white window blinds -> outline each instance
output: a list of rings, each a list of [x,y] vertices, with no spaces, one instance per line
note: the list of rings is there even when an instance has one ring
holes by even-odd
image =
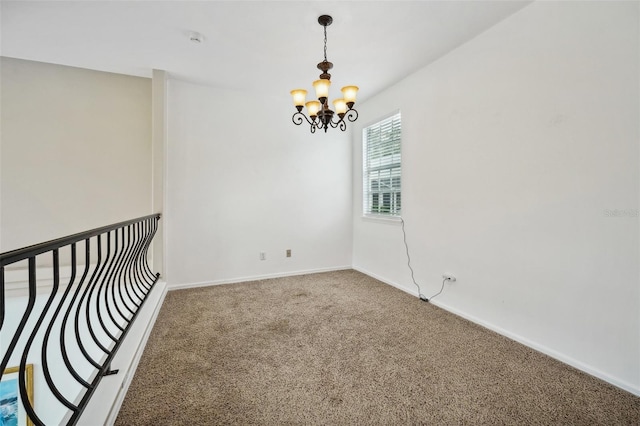
[[[363,211],[365,215],[386,215],[395,216],[400,215],[401,207],[401,115],[400,112],[394,115],[363,129]]]

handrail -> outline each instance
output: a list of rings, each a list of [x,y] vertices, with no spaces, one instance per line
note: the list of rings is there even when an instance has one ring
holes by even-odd
[[[148,265],[148,249],[157,230],[161,214],[152,214],[56,239],[0,254],[0,333],[11,335],[9,346],[1,348],[0,379],[9,363],[19,364],[18,375],[19,398],[28,418],[36,425],[45,425],[44,414],[31,400],[28,372],[31,365],[43,376],[49,399],[66,411],[63,423],[75,425],[103,376],[118,373],[111,369],[111,362],[159,277],[159,273],[154,274]],[[24,308],[11,318],[20,318],[19,324],[9,331],[6,323],[5,266],[27,260],[28,299]],[[70,256],[71,275],[63,280],[60,275],[60,263],[61,251]],[[44,281],[53,282],[49,294],[38,294],[38,275],[47,275]],[[48,254],[52,255],[52,265],[46,274],[37,268],[37,261]],[[76,246],[83,243],[84,260],[78,256]]]
[[[38,255],[56,248],[60,248],[70,244],[84,240],[131,224],[136,223],[145,219],[160,218],[160,214],[153,214],[101,227],[96,228],[56,239],[17,249],[0,254],[0,266],[3,266]]]

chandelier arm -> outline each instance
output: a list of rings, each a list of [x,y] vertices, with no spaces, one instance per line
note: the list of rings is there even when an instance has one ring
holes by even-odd
[[[307,117],[304,113],[300,112],[295,112],[292,117],[293,124],[300,125],[304,122],[303,117],[307,122],[308,124],[313,125],[314,122]]]
[[[358,113],[356,109],[350,109],[345,113],[345,117],[351,122],[355,122],[356,121],[358,117]]]
[[[346,114],[343,114],[341,117],[338,115],[339,118],[338,121],[331,121],[330,124],[332,128],[339,128],[342,132],[346,131],[347,126],[345,121],[344,119]]]

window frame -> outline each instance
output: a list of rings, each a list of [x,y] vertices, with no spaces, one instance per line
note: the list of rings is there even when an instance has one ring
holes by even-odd
[[[396,110],[365,125],[362,130],[362,218],[394,222],[401,221],[402,205],[402,115],[400,110]],[[391,157],[386,160],[381,160],[378,166],[371,167],[371,156],[368,134],[371,128],[376,126],[384,127],[389,120],[393,133],[394,120],[398,121],[399,127],[397,139],[390,142],[388,147],[383,146],[379,139],[377,149],[390,149],[390,153],[382,157]],[[372,210],[373,201],[376,196],[378,200],[387,196],[389,203],[378,204],[377,212]],[[379,186],[383,180],[387,182],[388,191],[382,191],[378,185],[377,192],[373,190],[374,180]],[[372,172],[378,172],[378,176],[371,176]],[[386,212],[382,211],[385,207],[390,210]],[[397,148],[393,146],[397,141]],[[393,139],[397,137],[392,134]]]

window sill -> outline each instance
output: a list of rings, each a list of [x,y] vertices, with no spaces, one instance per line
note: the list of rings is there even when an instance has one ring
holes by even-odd
[[[401,224],[401,216],[397,216],[375,215],[364,215],[362,217],[363,221],[367,221],[371,222],[388,224],[393,225],[397,225]]]

